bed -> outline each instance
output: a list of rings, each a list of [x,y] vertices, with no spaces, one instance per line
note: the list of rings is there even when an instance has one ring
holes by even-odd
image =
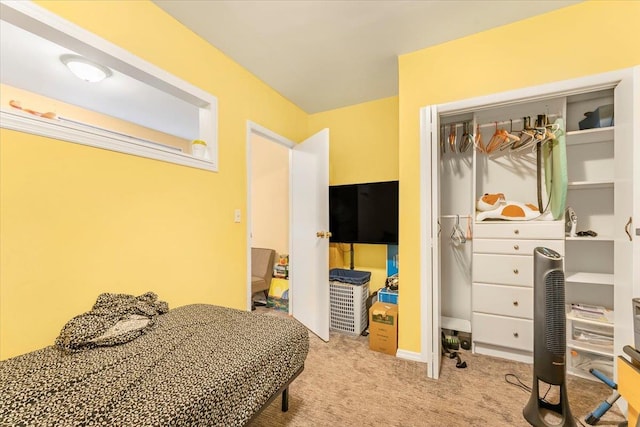
[[[282,409],[287,410],[288,385],[303,370],[309,344],[307,329],[294,319],[254,313],[210,305],[199,304],[180,307],[156,317],[154,327],[133,340],[119,345],[95,347],[84,351],[66,352],[52,346],[0,362],[0,424],[49,426],[92,425],[167,426],[174,425],[237,426],[246,424],[274,399],[282,394]]]

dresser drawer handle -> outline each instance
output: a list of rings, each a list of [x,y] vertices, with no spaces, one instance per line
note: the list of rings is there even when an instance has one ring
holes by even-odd
[[[514,338],[518,338],[519,336],[518,332],[514,332],[513,334]]]
[[[513,301],[513,305],[517,307],[519,305],[518,301]]]
[[[519,250],[519,245],[515,244],[517,245],[514,245],[514,250]]]
[[[519,234],[519,230],[517,229],[515,229],[514,232],[514,234],[518,235]]]
[[[517,275],[518,273],[519,275],[519,270],[518,269],[514,269],[513,272],[513,273]]]

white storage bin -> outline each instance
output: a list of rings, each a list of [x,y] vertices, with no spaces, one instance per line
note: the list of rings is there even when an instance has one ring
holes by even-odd
[[[568,371],[588,379],[597,380],[589,371],[591,368],[596,369],[610,378],[613,378],[613,357],[594,353],[576,348],[571,348],[568,355],[567,353]]]
[[[602,324],[604,325],[598,325],[593,322],[582,322],[574,320],[571,324],[570,338],[574,343],[584,345],[584,344],[605,350],[612,351],[614,338],[612,325]]]
[[[335,281],[330,281],[330,330],[342,332],[353,335],[360,335],[367,325],[368,321],[368,314],[366,304],[369,294],[369,281],[361,285],[357,285]]]

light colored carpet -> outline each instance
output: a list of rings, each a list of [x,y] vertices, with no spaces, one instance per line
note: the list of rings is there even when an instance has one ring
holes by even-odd
[[[484,426],[528,426],[522,415],[522,410],[531,394],[505,382],[505,374],[514,373],[528,386],[532,384],[532,365],[463,352],[462,357],[468,364],[467,369],[456,369],[454,360],[444,359],[440,379],[434,380],[426,378],[426,365],[368,350],[368,338],[332,332],[328,344],[310,333],[310,349],[303,373],[290,385],[289,411],[284,413],[280,411],[281,399],[277,399],[252,423],[250,427],[301,426]],[[571,412],[580,421],[610,395],[611,390],[602,383],[568,376],[568,392]],[[601,420],[598,426],[616,426],[625,419],[615,405]],[[257,312],[273,312],[261,307]]]

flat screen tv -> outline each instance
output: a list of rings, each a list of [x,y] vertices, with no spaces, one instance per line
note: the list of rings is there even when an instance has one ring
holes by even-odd
[[[329,193],[330,229],[332,235],[329,241],[339,243],[398,244],[398,181],[383,182],[330,186]]]

